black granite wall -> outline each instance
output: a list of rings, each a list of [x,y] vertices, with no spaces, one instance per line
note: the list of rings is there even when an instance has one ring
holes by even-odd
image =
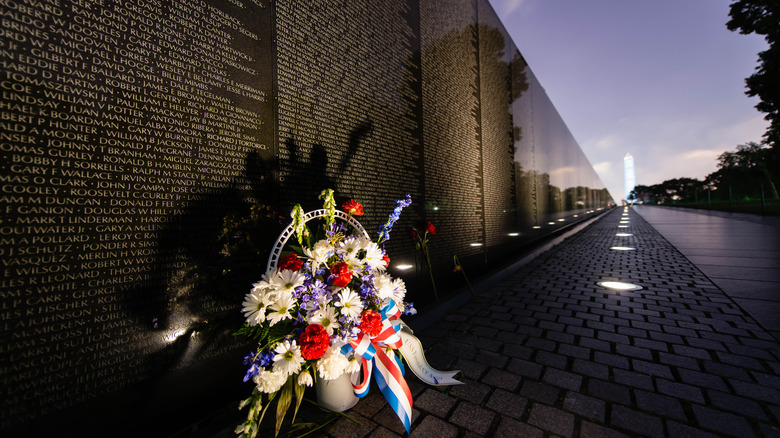
[[[0,377],[2,396],[0,435],[75,431],[87,436],[124,423],[122,431],[144,433],[152,420],[162,422],[161,435],[170,434],[245,395],[241,360],[248,345],[230,334],[241,324],[240,304],[247,287],[263,273],[266,253],[295,202],[315,209],[320,190],[333,187],[340,201],[353,198],[363,203],[367,214],[361,221],[371,232],[384,222],[395,200],[409,193],[414,202],[397,225],[387,246],[394,263],[414,265],[413,270],[392,272],[408,281],[410,298],[423,308],[432,302],[427,270],[408,238],[408,229],[419,221],[432,221],[439,232],[429,243],[439,292],[444,297],[465,283],[449,269],[455,255],[474,278],[518,254],[529,243],[606,206],[612,200],[486,0],[396,0],[379,3],[359,1],[128,1],[2,0],[1,8],[0,195]],[[225,233],[225,218],[237,217]]]

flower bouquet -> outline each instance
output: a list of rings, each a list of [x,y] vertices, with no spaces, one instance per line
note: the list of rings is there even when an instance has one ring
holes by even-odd
[[[449,385],[462,383],[453,378],[457,371],[439,372],[427,364],[419,342],[401,320],[400,315],[416,313],[412,305],[404,301],[406,290],[403,280],[392,278],[386,271],[390,261],[382,246],[403,209],[412,203],[409,195],[395,203],[394,211],[380,229],[377,241],[373,242],[355,217],[363,214],[362,205],[350,199],[337,211],[332,189],[327,189],[320,195],[325,208],[306,213],[297,204],[292,211],[293,222],[280,234],[272,250],[266,272],[246,296],[242,309],[247,321],[237,333],[258,339],[258,349],[243,359],[248,368],[244,381],[253,380],[255,385],[252,395],[241,403],[240,409],[249,407],[248,419],[235,430],[241,436],[256,436],[263,418],[272,400],[277,399],[276,430],[277,435],[294,396],[296,401],[294,421],[306,387],[322,381],[332,382],[347,375],[351,392],[359,398],[368,394],[372,373],[380,390],[393,408],[409,434],[412,414],[412,397],[403,375],[402,357],[421,380],[433,385]],[[323,221],[322,228],[312,230],[306,223],[316,219]],[[294,235],[300,246],[290,245],[292,252],[285,250],[288,240]],[[352,405],[348,403],[334,408],[342,411]]]

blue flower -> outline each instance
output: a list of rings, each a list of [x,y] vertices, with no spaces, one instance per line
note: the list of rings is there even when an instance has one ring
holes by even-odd
[[[395,223],[399,218],[402,210],[410,205],[412,201],[411,196],[407,194],[405,199],[395,201],[395,207],[393,211],[390,215],[387,222],[384,225],[380,226],[379,237],[379,242],[389,240],[389,234],[392,228]]]

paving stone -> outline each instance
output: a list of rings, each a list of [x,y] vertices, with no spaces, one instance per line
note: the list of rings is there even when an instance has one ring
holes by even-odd
[[[516,390],[519,386],[521,379],[520,375],[494,368],[491,368],[483,378],[482,383],[495,387],[501,388],[512,391]]]
[[[491,411],[467,402],[462,402],[457,405],[455,410],[449,419],[450,423],[460,426],[483,436],[487,433],[491,426],[496,414]]]
[[[616,353],[633,358],[636,358],[648,360],[653,360],[653,356],[651,351],[643,347],[621,344],[616,344],[615,349]],[[639,342],[640,340],[636,340]]]
[[[623,370],[615,368],[613,371],[613,376],[614,382],[620,384],[633,388],[641,388],[650,391],[654,391],[654,386],[652,378],[649,375],[641,374],[631,371]]]
[[[669,379],[673,379],[671,369],[667,366],[641,360],[633,359],[632,364],[634,370],[640,373],[644,373],[652,375]]]
[[[587,384],[588,395],[603,400],[615,402],[627,405],[631,405],[631,398],[629,390],[627,387],[595,379],[590,379]]]
[[[480,383],[463,379],[464,384],[452,386],[450,393],[453,396],[467,400],[480,405],[492,391],[492,387]]]
[[[337,436],[341,438],[360,438],[369,436],[371,432],[377,427],[376,423],[367,418],[355,413],[351,413],[350,417],[357,421],[358,424],[347,418],[341,418],[334,423],[328,430],[327,433],[333,436]],[[399,421],[397,417],[395,421]]]
[[[674,354],[686,356],[699,359],[710,360],[711,356],[709,352],[703,349],[691,347],[683,345],[678,345],[676,344],[672,346]]]
[[[597,399],[583,395],[577,392],[570,391],[565,394],[563,409],[591,420],[594,420],[603,423],[605,419],[606,403],[602,400]]]
[[[535,357],[535,361],[543,365],[546,365],[558,368],[566,368],[568,361],[567,357],[562,355],[545,351],[538,351]]]
[[[582,421],[580,432],[580,438],[628,438],[628,436],[622,433],[612,429],[586,421]]]
[[[780,405],[780,391],[773,388],[737,380],[731,379],[729,382],[734,389],[735,392],[739,395],[777,405]]]
[[[664,438],[664,433],[663,423],[660,418],[639,412],[620,405],[613,405],[611,415],[610,424],[630,431],[636,433],[653,438]]]
[[[679,420],[686,421],[687,417],[681,404],[677,399],[670,397],[640,390],[635,390],[634,394],[638,408],[642,410],[651,412],[662,416]]]
[[[708,432],[672,421],[667,421],[668,436],[678,438],[718,438],[718,436]]]
[[[579,359],[575,359],[573,363],[572,371],[587,376],[593,377],[604,380],[609,380],[609,368],[605,365],[589,361]]]
[[[460,370],[461,374],[466,377],[477,380],[486,372],[488,368],[486,365],[473,361],[465,359],[458,359],[454,365],[455,369]]]
[[[680,368],[677,371],[683,383],[723,391],[729,391],[723,379],[719,376],[686,369]]]
[[[445,418],[455,404],[456,400],[436,390],[429,388],[424,391],[421,395],[413,400],[413,404],[414,408],[418,408],[424,411],[430,412],[440,418]],[[386,405],[386,401],[382,396],[382,400]],[[361,401],[358,405],[359,405],[363,402]]]
[[[770,420],[765,413],[758,402],[756,401],[721,391],[709,390],[707,393],[711,407],[719,408],[723,410],[753,418],[766,421]]]
[[[544,434],[542,430],[535,428],[524,423],[508,417],[503,417],[495,433],[494,438],[515,438],[519,437],[528,438],[543,438]],[[429,435],[433,437],[438,435]]]
[[[502,350],[505,355],[510,358],[518,358],[527,360],[531,358],[534,352],[533,348],[529,348],[518,344],[505,344]]]
[[[528,421],[528,423],[541,429],[563,436],[571,436],[574,430],[574,425],[575,419],[573,415],[555,408],[537,403],[533,405]]]
[[[519,359],[512,359],[507,367],[507,371],[526,377],[536,380],[539,380],[541,375],[542,370],[542,366],[536,363],[527,360]]]
[[[744,418],[725,412],[694,404],[692,407],[698,425],[705,429],[737,437],[750,437],[755,436],[752,429],[749,424]]]
[[[458,436],[459,432],[458,428],[436,417],[437,416],[428,415],[422,419],[421,423],[411,431],[411,435],[410,438],[426,438],[430,437],[455,438]]]
[[[542,380],[547,383],[566,389],[577,391],[580,387],[582,382],[582,378],[581,376],[554,368],[548,368],[545,372]]]
[[[388,403],[378,413],[371,418],[373,421],[398,434],[405,434],[406,431],[402,423],[396,413]],[[412,419],[411,423],[414,424],[421,412],[413,407],[412,412]]]
[[[746,381],[751,381],[752,379],[746,370],[735,366],[717,362],[705,361],[703,363],[705,372],[728,378],[731,378]]]
[[[659,352],[659,359],[661,363],[679,368],[687,368],[693,370],[699,370],[700,368],[698,361],[694,358],[667,353],[663,352]]]
[[[625,357],[607,353],[596,351],[594,354],[594,359],[596,362],[605,364],[614,367],[629,369],[629,360]]]
[[[552,405],[556,404],[560,395],[560,390],[553,386],[538,382],[527,380],[523,384],[520,393],[521,396]]]
[[[485,407],[487,407],[500,413],[506,415],[519,419],[524,415],[528,400],[515,393],[497,389],[492,394]]]

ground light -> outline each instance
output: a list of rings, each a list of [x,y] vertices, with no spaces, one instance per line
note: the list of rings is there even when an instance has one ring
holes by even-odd
[[[471,243],[470,246],[474,247],[478,247],[484,245],[481,243]]]
[[[629,226],[625,225],[619,225],[618,228],[629,228]]]
[[[610,247],[610,249],[614,250],[625,251],[629,251],[634,250],[636,249],[632,247],[618,246],[612,246],[614,247]]]
[[[630,233],[617,233],[616,236],[621,237],[628,237],[633,235]]]
[[[612,281],[604,281],[600,282],[597,282],[598,285],[605,288],[613,290],[624,291],[630,291],[641,290],[642,288],[641,286],[629,283]]]
[[[396,265],[396,269],[401,270],[405,270],[412,269],[413,267],[413,265],[403,264],[398,264],[400,265]]]
[[[519,233],[515,232],[511,233],[508,233],[508,236],[513,237],[519,236]]]

